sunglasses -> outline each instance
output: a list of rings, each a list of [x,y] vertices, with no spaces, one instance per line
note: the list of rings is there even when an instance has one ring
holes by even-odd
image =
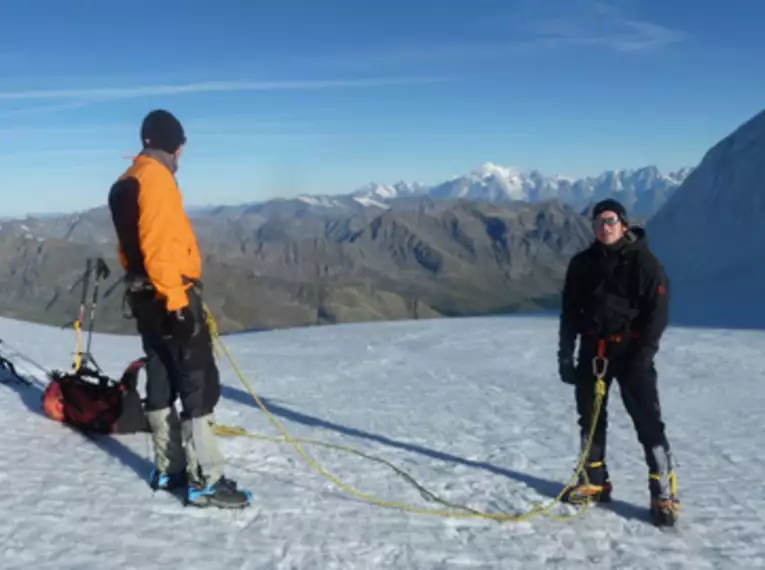
[[[599,228],[605,225],[612,227],[620,223],[622,221],[618,217],[614,216],[610,217],[604,218],[599,218],[592,221],[593,228]]]

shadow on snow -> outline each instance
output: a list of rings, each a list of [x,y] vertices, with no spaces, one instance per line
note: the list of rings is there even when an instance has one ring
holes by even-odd
[[[441,461],[484,470],[519,482],[531,488],[541,495],[551,499],[556,498],[562,489],[562,483],[502,467],[486,462],[472,460],[419,445],[392,439],[385,436],[342,425],[284,407],[265,397],[258,395],[268,410],[275,416],[307,426],[333,431],[344,435],[372,441],[395,448],[418,454]],[[600,506],[614,512],[624,518],[628,519],[650,521],[648,510],[624,501],[612,500],[611,504]],[[240,389],[223,385],[222,396],[230,400],[259,409],[249,393]]]
[[[259,396],[264,404],[274,416],[310,427],[334,431],[341,434],[371,441],[441,461],[483,470],[522,483],[543,496],[553,499],[561,492],[561,482],[542,478],[485,462],[467,459],[420,445],[408,443],[355,428],[342,425],[300,412],[294,411],[263,396]],[[152,461],[139,455],[114,437],[106,435],[95,435],[87,434],[63,424],[57,424],[65,429],[69,429],[114,458],[131,470],[142,480],[147,480],[153,467]],[[29,410],[44,417],[41,401],[44,388],[32,378],[23,377],[30,381],[31,385],[22,384],[7,372],[0,372],[0,383],[16,391],[20,399]],[[623,501],[615,500],[610,505],[601,506],[627,519],[648,521],[647,509]],[[250,394],[240,389],[223,385],[222,396],[233,401],[250,406],[257,407]]]
[[[135,473],[141,479],[148,481],[154,463],[146,458],[139,455],[114,437],[104,434],[88,434],[65,424],[56,423],[61,427],[79,435],[85,440],[96,446],[120,462]],[[22,379],[29,381],[30,385],[23,384],[7,371],[0,371],[0,383],[5,386],[16,391],[20,399],[28,409],[34,413],[47,418],[42,408],[42,397],[44,388],[37,379],[19,374]],[[139,434],[146,437],[148,434]]]

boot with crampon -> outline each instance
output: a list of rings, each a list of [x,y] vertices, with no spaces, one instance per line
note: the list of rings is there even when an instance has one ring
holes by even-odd
[[[574,504],[581,504],[589,502],[605,503],[610,502],[613,487],[609,479],[607,470],[603,462],[599,462],[593,463],[585,464],[586,480],[584,474],[580,475],[578,483],[567,488],[562,497],[563,502]]]
[[[605,461],[605,444],[598,445],[593,443],[584,466],[584,473],[580,474],[578,482],[574,485],[566,488],[562,497],[563,502],[574,504],[580,504],[590,502],[605,503],[610,501],[613,487],[610,481],[609,475]],[[582,449],[587,445],[584,438],[581,443]]]
[[[653,523],[658,526],[674,526],[678,519],[680,508],[679,500],[677,495],[676,476],[674,472],[671,454],[667,446],[657,446],[646,451],[649,469],[650,510]]]

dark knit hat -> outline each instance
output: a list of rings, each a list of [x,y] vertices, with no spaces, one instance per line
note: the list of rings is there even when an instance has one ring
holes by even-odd
[[[605,211],[612,211],[617,215],[624,225],[629,225],[626,209],[621,203],[614,199],[604,199],[595,205],[592,212],[592,218],[593,220]]]
[[[144,118],[141,129],[141,138],[144,148],[150,148],[163,150],[169,153],[174,153],[181,145],[186,143],[186,137],[182,126],[178,119],[168,111],[159,109],[152,111]]]

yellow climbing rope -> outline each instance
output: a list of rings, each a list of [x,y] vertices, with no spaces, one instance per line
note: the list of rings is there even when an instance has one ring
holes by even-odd
[[[593,440],[596,422],[600,412],[605,392],[605,385],[603,378],[606,363],[603,358],[603,369],[596,371],[596,386],[592,419],[587,442],[579,457],[577,467],[569,480],[557,497],[545,506],[537,503],[526,513],[516,514],[501,512],[487,512],[472,508],[464,504],[452,503],[437,496],[418,483],[409,474],[383,459],[369,455],[352,447],[301,438],[293,438],[267,408],[253,390],[220,337],[215,320],[209,308],[205,305],[208,325],[213,338],[224,352],[238,377],[257,405],[282,434],[282,438],[253,434],[240,427],[221,425],[216,425],[216,433],[223,437],[245,437],[269,441],[289,443],[310,466],[337,486],[360,500],[383,507],[397,509],[423,515],[451,518],[482,518],[500,522],[519,522],[543,515],[556,520],[567,520],[584,514],[590,501],[582,503],[583,508],[570,515],[554,515],[549,512],[561,501],[566,489],[577,482],[580,475],[587,479],[584,467]],[[425,497],[443,504],[451,509],[430,509],[393,501],[383,500],[358,490],[338,479],[306,454],[299,443],[323,446],[351,453],[386,464],[411,482]],[[592,366],[596,370],[596,361]]]

